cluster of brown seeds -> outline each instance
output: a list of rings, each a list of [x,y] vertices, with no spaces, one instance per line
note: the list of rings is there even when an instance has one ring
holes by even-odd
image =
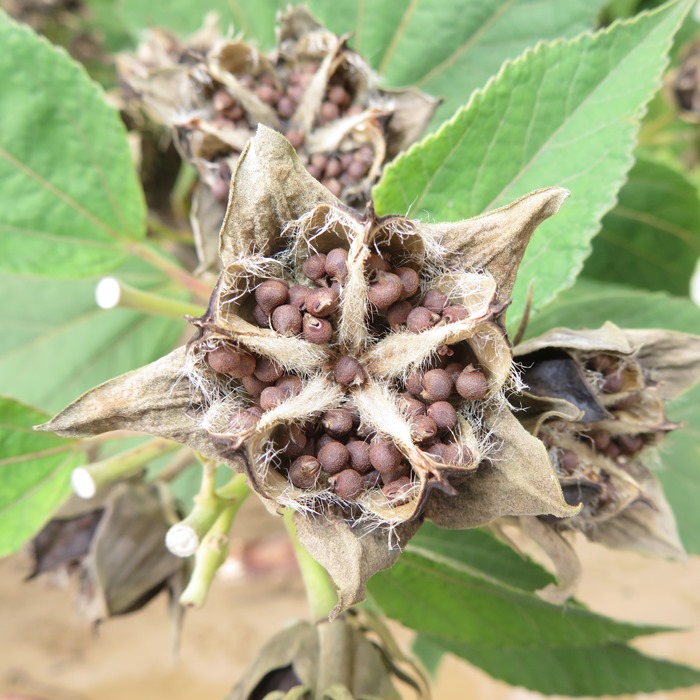
[[[318,419],[278,426],[272,437],[277,458],[275,464],[296,488],[312,490],[332,489],[343,500],[354,500],[367,490],[380,488],[389,503],[400,504],[415,481],[410,463],[392,441],[363,425],[350,400],[344,405],[325,412]],[[458,403],[485,399],[489,384],[467,342],[441,347],[428,365],[397,382],[398,408],[410,424],[411,439],[418,448],[442,464],[465,468],[475,461],[470,449],[455,439],[460,433]],[[333,344],[335,319],[347,277],[348,250],[338,247],[323,253],[313,253],[303,262],[302,271],[311,284],[291,284],[285,279],[264,279],[240,304],[251,309],[250,316],[255,324],[286,336],[299,336],[312,344]],[[449,297],[435,288],[421,294],[419,272],[408,266],[392,266],[386,256],[373,252],[365,263],[372,325],[377,334],[388,330],[405,329],[418,334],[440,323],[452,323],[468,316],[466,307],[450,304]],[[249,396],[250,406],[237,411],[228,430],[236,432],[251,428],[267,412],[302,390],[302,378],[284,371],[275,361],[231,345],[220,345],[207,353],[206,361],[213,370],[239,381]],[[338,350],[326,369],[330,377],[345,390],[364,384],[366,376],[360,360]]]

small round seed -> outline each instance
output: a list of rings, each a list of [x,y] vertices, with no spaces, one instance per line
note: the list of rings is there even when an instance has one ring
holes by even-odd
[[[324,413],[321,419],[322,425],[328,434],[336,438],[342,438],[346,436],[352,431],[353,425],[353,418],[350,411],[342,408],[330,410]]]
[[[244,351],[227,346],[219,346],[207,354],[206,359],[211,368],[220,373],[236,378],[248,377],[253,374],[256,366],[256,362],[255,357]]]
[[[607,457],[614,460],[621,454],[621,450],[615,441],[611,441],[604,453]]]
[[[268,382],[262,381],[254,375],[247,377],[243,377],[241,381],[243,386],[250,395],[254,397],[259,397],[263,390],[271,384]]]
[[[394,505],[398,505],[406,496],[411,489],[411,484],[409,476],[402,476],[384,485],[381,491],[387,499]]]
[[[341,107],[349,105],[351,98],[348,92],[340,85],[332,85],[328,91],[328,100]]]
[[[626,455],[632,455],[640,451],[644,446],[644,438],[640,435],[620,435],[617,439],[617,443],[622,453]]]
[[[580,464],[580,460],[577,454],[573,451],[568,449],[564,449],[559,457],[559,463],[561,467],[569,471],[573,470]]]
[[[616,359],[612,356],[604,354],[597,354],[589,359],[587,363],[590,369],[604,374],[608,374],[615,369]]]
[[[473,460],[473,455],[467,446],[460,443],[447,443],[443,452],[443,457],[444,463],[456,466],[466,466],[472,464]]]
[[[290,287],[289,292],[289,304],[301,310],[305,309],[306,300],[308,295],[311,290],[310,288],[303,285],[297,284]]]
[[[285,136],[288,140],[295,150],[297,150],[303,146],[305,139],[305,134],[302,130],[291,129],[286,132]]]
[[[323,170],[310,163],[305,166],[307,171],[314,179],[319,180],[323,174]]]
[[[369,286],[368,295],[369,301],[379,309],[387,309],[401,298],[402,289],[401,281],[397,275],[379,271],[377,281]]]
[[[413,308],[409,302],[404,300],[400,300],[391,305],[386,311],[386,318],[391,328],[397,328],[407,323],[408,316]]]
[[[434,438],[438,431],[436,423],[432,418],[427,415],[417,415],[412,418],[411,428],[410,430],[413,441],[417,443],[424,443]]]
[[[454,361],[452,361],[445,365],[444,369],[447,371],[455,382],[457,378],[461,373],[464,369],[464,364]]]
[[[340,160],[336,158],[331,158],[328,162],[325,169],[324,173],[326,177],[331,178],[338,178],[342,174],[343,170]]]
[[[266,387],[261,393],[259,400],[261,408],[265,411],[271,410],[286,400],[288,396],[284,389],[276,386]]]
[[[370,459],[370,447],[367,442],[360,440],[350,440],[346,446],[350,456],[350,467],[361,474],[366,474],[373,469]]]
[[[326,254],[326,271],[329,276],[337,280],[342,284],[345,280],[347,276],[347,267],[348,251],[342,248],[334,248]]]
[[[421,397],[429,401],[444,401],[449,397],[453,390],[454,384],[450,375],[443,369],[433,369],[424,373],[422,382],[423,390],[421,393]]]
[[[336,474],[346,468],[349,463],[349,453],[345,445],[335,440],[332,440],[325,443],[317,452],[317,457],[321,465],[322,470],[329,474]]]
[[[386,471],[396,468],[401,461],[402,457],[401,453],[392,441],[381,438],[375,438],[370,445],[369,454],[371,464],[382,474]]]
[[[623,388],[624,384],[624,380],[621,370],[608,375],[605,379],[601,390],[605,393],[619,393]]]
[[[310,279],[315,281],[325,276],[326,274],[325,266],[326,260],[326,255],[321,253],[312,255],[303,263],[302,270],[305,275]]]
[[[459,395],[468,400],[480,400],[484,398],[488,392],[488,383],[484,374],[481,370],[476,370],[467,366],[461,373],[455,382],[455,386]]]
[[[423,306],[419,306],[412,309],[408,314],[406,323],[409,330],[416,333],[423,331],[433,326],[438,318],[435,313]]]
[[[455,408],[448,401],[437,401],[428,406],[426,414],[434,420],[438,430],[451,430],[457,425],[457,414]]]
[[[469,318],[469,311],[464,306],[456,305],[452,305],[445,308],[442,313],[442,317],[449,323],[457,322]]]
[[[328,157],[324,154],[319,153],[311,155],[310,160],[311,163],[322,171],[326,168],[328,161]]]
[[[295,459],[301,456],[304,452],[307,441],[307,437],[303,429],[299,425],[293,424],[283,431],[280,442],[283,444],[283,449],[286,455],[291,459]]]
[[[426,294],[422,302],[422,305],[435,313],[440,314],[447,305],[447,296],[443,293],[437,290],[429,290]]]
[[[277,100],[277,111],[279,115],[282,119],[289,119],[294,114],[296,106],[293,100],[289,96],[283,95]]]
[[[339,197],[341,194],[343,189],[343,185],[338,179],[334,178],[323,178],[322,183],[334,196]]]
[[[288,284],[282,280],[267,280],[256,287],[254,294],[255,299],[258,305],[263,311],[269,315],[275,308],[286,303],[288,299],[289,291]]]
[[[339,110],[338,105],[332,102],[327,101],[321,104],[319,111],[320,122],[323,124],[336,120],[339,116]]]
[[[285,392],[286,398],[297,394],[302,390],[302,382],[299,376],[291,374],[282,375],[276,382],[275,386]]]
[[[391,269],[389,262],[381,255],[377,253],[371,253],[366,260],[364,265],[365,269],[370,276],[374,273],[387,272]]]
[[[226,110],[234,105],[235,101],[233,97],[229,93],[222,89],[218,89],[214,94],[212,100],[214,109],[219,112]]]
[[[274,105],[277,101],[279,94],[276,89],[272,86],[268,84],[263,84],[258,87],[254,91],[256,95],[259,99],[267,104]]]
[[[321,318],[317,318],[309,314],[304,314],[303,319],[303,337],[308,341],[315,344],[324,344],[331,340],[333,333],[333,329],[331,324],[328,320]]]
[[[335,439],[326,433],[324,433],[320,436],[319,436],[316,442],[316,455],[322,447],[330,442],[336,441]]]
[[[336,362],[334,368],[334,378],[336,382],[342,386],[360,385],[364,382],[365,374],[363,369],[359,362],[354,358],[349,356],[341,356]]]
[[[415,371],[407,375],[405,382],[406,390],[415,396],[418,396],[423,390],[422,380],[423,378],[423,373],[419,371]]]
[[[588,435],[593,442],[595,450],[599,452],[605,452],[611,441],[611,436],[609,432],[602,430],[593,430],[588,433]]]
[[[306,310],[315,317],[325,317],[331,314],[337,309],[339,298],[338,292],[334,288],[320,287],[310,291],[307,296],[306,301]]]
[[[329,480],[332,484],[337,495],[342,499],[353,500],[359,496],[365,490],[364,480],[362,476],[352,469],[345,469],[337,474]]]
[[[346,171],[348,176],[352,179],[357,181],[364,177],[367,173],[369,169],[369,164],[358,160],[354,160],[350,165]]]
[[[363,475],[364,488],[368,490],[379,486],[381,480],[381,476],[379,472],[373,469],[367,473]]]
[[[258,326],[263,327],[269,327],[270,323],[270,315],[262,310],[260,306],[256,304],[253,309],[252,315],[254,321]]]
[[[424,452],[432,456],[436,460],[440,462],[444,462],[444,452],[447,444],[440,442],[436,442],[431,445],[422,448]]]
[[[403,461],[394,467],[384,470],[380,470],[380,475],[381,473],[383,483],[386,484],[404,476],[409,476],[411,472],[411,469],[407,462]]]
[[[254,427],[257,423],[260,417],[256,412],[249,409],[244,409],[238,411],[232,416],[227,429],[232,432],[244,432]]]
[[[423,403],[409,394],[399,396],[398,405],[401,411],[409,418],[426,414],[426,408]]]
[[[289,479],[295,487],[302,489],[313,489],[316,484],[321,468],[319,461],[315,457],[308,455],[302,455],[294,460],[289,469]]]
[[[263,382],[275,382],[281,377],[284,371],[283,369],[279,364],[267,357],[261,356],[257,360],[256,368],[254,374],[256,378]]]
[[[289,304],[284,304],[274,309],[271,316],[271,322],[272,328],[282,335],[292,336],[300,333],[302,329],[302,315],[299,309]]]
[[[407,298],[413,296],[418,291],[420,282],[418,273],[414,269],[407,267],[399,267],[394,270],[394,273],[400,278],[402,285],[402,298]]]

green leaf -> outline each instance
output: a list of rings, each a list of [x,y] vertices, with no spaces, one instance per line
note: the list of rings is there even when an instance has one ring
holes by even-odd
[[[557,215],[540,226],[528,248],[515,286],[513,317],[521,315],[529,285],[534,281],[534,307],[539,307],[573,282],[589,251],[589,241],[598,230],[602,216],[615,204],[615,195],[630,167],[639,121],[660,80],[672,36],[688,8],[688,2],[672,2],[658,10],[615,25],[594,35],[583,35],[575,40],[541,45],[505,67],[483,91],[478,91],[454,119],[389,165],[373,194],[378,214],[409,212],[436,221],[468,218],[511,201],[530,191],[555,184],[569,188],[574,194]]]
[[[0,270],[12,273],[65,277],[77,277],[100,273],[115,267],[125,259],[127,243],[141,239],[145,232],[145,213],[143,197],[131,158],[125,129],[116,110],[107,104],[103,92],[67,54],[0,13],[0,77],[3,87],[0,97],[0,178],[3,184],[0,196]]]
[[[617,206],[605,216],[601,233],[594,239],[593,252],[586,262],[582,273],[588,277],[654,290],[664,290],[676,295],[687,295],[697,260],[700,256],[700,200],[695,186],[682,174],[665,165],[643,158],[638,160],[630,172],[628,181],[621,191]]]
[[[538,314],[528,328],[528,337],[533,337],[555,327],[596,328],[607,319],[625,328],[662,328],[700,335],[700,309],[688,299],[597,282],[580,278],[575,286],[560,295],[555,302]],[[668,435],[661,449],[662,469],[657,473],[676,518],[681,538],[688,552],[700,555],[700,510],[696,507],[700,499],[700,387],[696,387],[670,404],[668,413],[671,420],[680,421],[686,425]]]
[[[449,641],[437,641],[428,636],[427,641],[440,644],[442,648],[463,658],[496,678],[512,685],[521,686],[540,693],[570,696],[587,696],[616,695],[624,693],[642,693],[693,686],[700,683],[700,671],[681,665],[647,656],[625,645],[613,643],[588,648],[566,649],[493,649]]]
[[[622,641],[661,630],[656,627],[613,621],[577,606],[561,607],[548,604],[532,593],[499,583],[458,561],[410,544],[394,567],[373,577],[369,584],[369,592],[384,613],[420,633],[439,639],[500,649],[567,648],[571,650],[614,641]]]
[[[110,378],[150,362],[170,351],[183,331],[184,322],[144,315],[136,311],[119,308],[107,311],[97,308],[94,299],[96,279],[78,280],[39,280],[20,276],[0,274],[0,323],[4,330],[0,342],[0,383],[4,392],[54,413],[86,390]],[[143,289],[156,289],[164,283],[158,275],[124,274],[119,278]]]
[[[70,493],[70,476],[72,469],[84,463],[84,454],[78,447],[77,441],[67,440],[48,433],[33,432],[32,426],[46,421],[49,416],[30,407],[5,397],[0,398],[0,556],[4,556],[17,550],[28,539],[37,533]]]

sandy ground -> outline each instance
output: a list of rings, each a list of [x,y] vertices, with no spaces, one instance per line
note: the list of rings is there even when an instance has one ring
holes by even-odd
[[[74,590],[40,579],[23,585],[29,562],[19,555],[0,562],[0,700],[14,700],[19,696],[52,700],[221,700],[272,630],[280,628],[291,616],[303,617],[307,611],[304,593],[283,538],[275,536],[277,523],[259,510],[252,498],[241,515],[248,537],[238,537],[232,548],[234,556],[212,591],[205,609],[187,614],[179,658],[171,655],[171,635],[164,596],[134,615],[114,619],[101,626],[96,634],[73,610]],[[581,543],[585,574],[579,597],[598,611],[626,619],[692,628],[686,632],[660,635],[643,640],[638,646],[648,653],[700,666],[700,558],[681,563],[661,562]],[[539,695],[506,686],[452,657],[443,663],[433,690],[435,700],[535,700]],[[246,541],[265,539],[247,561],[258,573],[244,576],[237,564]],[[700,700],[700,688],[638,697],[659,700]],[[404,644],[410,643],[410,633],[396,629]]]

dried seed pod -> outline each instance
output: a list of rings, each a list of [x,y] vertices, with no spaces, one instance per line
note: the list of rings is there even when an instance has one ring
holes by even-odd
[[[287,392],[282,388],[274,386],[271,386],[266,388],[261,392],[259,400],[261,408],[265,411],[271,410],[285,401],[288,397]]]
[[[329,480],[333,485],[335,492],[340,498],[348,500],[354,500],[365,490],[364,479],[359,473],[352,469],[345,469],[334,476]]]
[[[399,278],[401,280],[402,288],[402,298],[405,299],[410,297],[417,293],[420,283],[419,275],[413,268],[405,267],[399,267],[393,271]]]
[[[386,309],[400,299],[402,291],[402,286],[401,281],[397,275],[381,271],[377,273],[377,281],[370,285],[368,291],[368,297],[370,302],[379,309]]]
[[[326,275],[326,271],[325,267],[326,261],[326,255],[321,253],[312,255],[303,263],[302,270],[305,275],[310,279],[315,281],[320,279]]]
[[[435,313],[423,306],[419,306],[412,309],[409,313],[407,317],[406,323],[409,330],[417,333],[432,327],[436,323],[439,318]]]
[[[366,474],[373,469],[370,459],[369,451],[370,447],[368,443],[362,440],[351,440],[347,443],[346,447],[350,456],[350,467],[361,474]]]
[[[341,408],[337,408],[324,413],[321,419],[321,424],[329,435],[336,438],[341,438],[345,437],[352,431],[353,425],[353,418],[351,412],[346,409]]]
[[[438,431],[438,428],[435,421],[429,415],[417,415],[412,418],[410,431],[412,439],[417,443],[422,443],[427,442],[435,437]]]
[[[469,318],[469,312],[466,307],[458,305],[452,305],[445,308],[442,313],[442,318],[449,323],[457,322]]]
[[[447,305],[448,300],[447,295],[437,290],[429,290],[426,294],[422,301],[422,305],[434,313],[439,314],[444,310]]]
[[[255,357],[245,351],[228,346],[220,346],[207,353],[207,361],[210,367],[217,372],[236,378],[248,377],[253,374],[256,367],[256,361]]]
[[[397,467],[401,461],[402,457],[401,453],[393,442],[384,438],[375,438],[370,445],[369,453],[371,465],[381,473],[388,471]]]
[[[451,375],[445,369],[433,369],[424,373],[422,381],[423,390],[421,393],[421,397],[428,401],[444,401],[451,395],[454,385]]]
[[[336,440],[329,440],[317,451],[317,457],[321,465],[322,470],[329,474],[337,474],[348,466],[350,458],[349,453],[345,445]]]
[[[339,295],[336,289],[320,287],[309,291],[306,300],[306,310],[315,317],[326,317],[335,311],[338,305]]]
[[[382,491],[384,495],[392,504],[396,505],[403,500],[412,487],[409,476],[401,476],[383,486]]]
[[[347,268],[348,250],[341,248],[334,248],[326,254],[326,271],[328,275],[342,284],[345,280],[347,276]]]
[[[488,392],[488,383],[483,372],[467,366],[460,374],[455,383],[456,390],[465,400],[483,400]]]
[[[404,300],[400,300],[389,307],[386,311],[386,318],[391,328],[394,329],[406,324],[409,315],[413,308],[409,302]]]
[[[294,486],[301,489],[311,489],[315,487],[321,470],[320,462],[315,457],[308,455],[303,455],[296,458],[289,467],[289,479]]]
[[[457,413],[454,407],[448,401],[436,401],[428,406],[426,414],[434,420],[438,430],[453,430],[457,423]]]
[[[284,371],[282,367],[279,364],[267,357],[262,356],[257,358],[256,368],[254,374],[256,378],[263,382],[275,382],[283,375]]]
[[[284,304],[275,308],[272,313],[271,321],[272,328],[280,334],[288,336],[298,335],[302,330],[302,315],[299,309],[289,304]]]
[[[360,363],[354,357],[348,356],[341,356],[336,362],[334,368],[334,378],[336,382],[342,386],[361,385],[364,381],[365,377],[365,373]]]
[[[331,324],[327,319],[317,318],[309,314],[304,314],[303,319],[303,327],[302,329],[303,337],[308,341],[315,344],[325,344],[331,340],[333,333],[333,329]]]
[[[289,294],[289,287],[286,281],[274,279],[265,281],[255,288],[254,296],[258,306],[267,314],[271,314],[274,309],[287,302]]]
[[[305,310],[306,300],[311,290],[310,288],[303,285],[297,284],[289,287],[289,298],[288,300],[289,304],[301,310]]]

